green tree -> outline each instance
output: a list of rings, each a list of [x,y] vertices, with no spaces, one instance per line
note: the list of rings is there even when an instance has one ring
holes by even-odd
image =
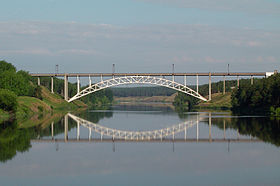
[[[2,89],[0,89],[0,108],[6,111],[10,111],[15,112],[17,107],[17,97],[14,93],[14,92],[8,90]]]

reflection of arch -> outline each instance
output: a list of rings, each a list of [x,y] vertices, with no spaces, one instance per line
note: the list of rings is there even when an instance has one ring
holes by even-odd
[[[173,138],[176,133],[178,133],[184,131],[196,124],[196,122],[188,121],[166,128],[157,130],[147,131],[127,131],[114,129],[102,126],[83,119],[69,113],[68,116],[70,117],[78,123],[82,125],[87,128],[93,129],[95,132],[100,133],[103,137],[103,135],[118,139],[141,140],[142,140],[162,138],[173,135]]]
[[[82,97],[100,90],[111,87],[120,85],[129,84],[146,84],[162,86],[176,90],[192,96],[204,101],[208,100],[202,96],[197,92],[186,86],[181,84],[174,81],[168,80],[164,78],[155,77],[147,76],[126,76],[124,77],[118,77],[100,82],[92,85],[85,89],[79,92],[67,102],[71,102]]]

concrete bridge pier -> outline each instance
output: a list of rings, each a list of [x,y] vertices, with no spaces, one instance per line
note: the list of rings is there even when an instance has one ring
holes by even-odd
[[[196,90],[197,94],[199,90],[199,84],[198,77],[198,73],[196,76]]]
[[[253,76],[251,76],[251,85],[253,85]]]
[[[65,73],[64,78],[64,98],[67,102],[68,100],[68,77]]]
[[[80,79],[78,75],[77,78],[77,95],[80,91]]]
[[[89,86],[93,85],[92,84],[91,76],[89,74]]]
[[[239,76],[237,76],[237,88],[239,88]]]
[[[226,87],[225,76],[223,76],[223,95],[225,95],[225,94],[226,90],[225,92]]]
[[[51,77],[51,93],[54,93],[54,79],[55,78]]]
[[[40,77],[38,77],[37,82],[38,86],[40,86]]]

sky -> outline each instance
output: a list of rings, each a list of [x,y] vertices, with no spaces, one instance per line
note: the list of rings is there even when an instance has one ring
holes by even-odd
[[[227,71],[227,65],[230,64],[230,71],[241,72],[271,71],[280,69],[280,0],[153,0],[104,0],[100,1],[92,0],[8,0],[10,1],[0,0],[1,7],[0,16],[0,60],[5,60],[14,64],[17,68],[36,73],[43,72],[54,72],[57,63],[61,73],[80,72],[112,72],[112,64],[116,64],[116,72],[172,72],[172,64],[175,64],[175,72],[220,72]]]

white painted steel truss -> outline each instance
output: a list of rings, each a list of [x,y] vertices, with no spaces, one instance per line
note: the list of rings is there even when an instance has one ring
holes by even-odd
[[[160,77],[144,76],[125,76],[123,77],[118,77],[107,80],[105,80],[92,85],[83,90],[79,92],[74,96],[70,99],[69,98],[68,102],[71,102],[89,94],[96,92],[103,89],[115,86],[127,84],[146,84],[162,86],[176,90],[192,96],[204,101],[208,100],[202,96],[197,92],[193,90],[185,85]]]
[[[166,128],[157,130],[147,131],[127,131],[115,129],[110,128],[99,125],[78,117],[69,113],[68,116],[74,120],[78,123],[87,128],[91,129],[102,136],[108,136],[113,138],[111,139],[115,139],[136,140],[143,140],[158,139],[162,139],[166,137],[171,136],[173,135],[173,139],[175,134],[185,131],[185,136],[186,134],[187,129],[195,125],[199,122],[199,120],[195,121],[186,121],[182,123]]]

